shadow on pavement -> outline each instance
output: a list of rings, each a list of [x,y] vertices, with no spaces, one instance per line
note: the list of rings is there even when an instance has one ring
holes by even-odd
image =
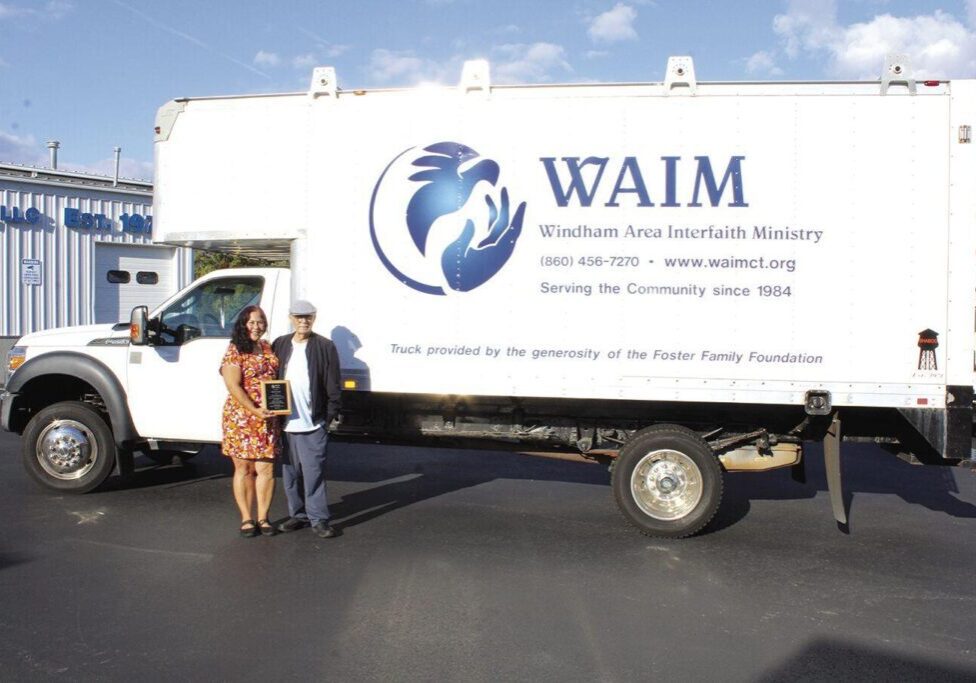
[[[534,480],[606,486],[610,481],[605,468],[593,463],[559,460],[513,452],[458,450],[412,447],[375,449],[367,455],[368,464],[357,458],[356,449],[375,448],[367,446],[347,446],[345,457],[331,458],[329,476],[330,481],[379,483],[375,486],[345,494],[329,506],[334,518],[343,528],[358,525],[390,512],[424,500],[498,480]]]
[[[864,493],[896,495],[909,504],[917,505],[958,518],[976,519],[976,505],[957,498],[959,491],[955,476],[975,476],[962,468],[910,465],[873,446],[846,446],[842,467],[846,503],[851,519],[856,514],[857,496]],[[799,483],[793,480],[788,469],[756,474],[738,473],[726,475],[723,505],[709,529],[714,531],[736,522],[747,514],[752,500],[793,500],[813,497],[827,489],[822,452],[818,445],[807,445],[803,452],[806,461],[807,483]]]
[[[758,678],[763,683],[794,683],[798,681],[859,680],[970,682],[976,679],[976,668],[966,669],[837,641],[824,639],[813,642],[801,652],[778,668]]]
[[[330,446],[328,477],[330,482],[369,483],[375,486],[337,496],[331,506],[335,519],[346,526],[356,525],[414,503],[500,479],[553,481],[609,487],[609,476],[605,468],[594,463],[533,456],[515,452],[463,450],[444,448],[335,443]],[[909,465],[871,445],[847,446],[842,464],[846,497],[852,517],[856,514],[857,496],[864,493],[897,495],[906,502],[959,518],[976,518],[976,506],[955,496],[960,492],[954,476],[972,476],[958,468]],[[805,449],[807,483],[794,482],[788,469],[762,473],[735,473],[726,475],[722,506],[704,533],[719,531],[736,523],[748,515],[753,500],[793,500],[811,498],[827,490],[822,454],[819,445],[809,444]],[[106,491],[160,487],[184,486],[232,476],[232,466],[212,445],[190,460],[174,459],[170,465],[157,465],[144,458],[137,458],[135,474],[125,478],[112,477],[101,490]]]
[[[219,452],[216,446],[207,446],[198,455],[183,460],[174,456],[168,464],[155,462],[141,455],[135,457],[135,471],[127,476],[112,475],[97,491],[101,492],[132,490],[156,487],[168,487],[189,485],[211,480],[232,477],[233,467]]]
[[[22,555],[7,553],[0,553],[0,571],[30,562],[32,558],[28,558]]]

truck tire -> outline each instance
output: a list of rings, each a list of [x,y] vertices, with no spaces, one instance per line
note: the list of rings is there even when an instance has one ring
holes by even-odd
[[[111,474],[116,458],[116,447],[112,433],[102,416],[93,408],[85,403],[72,401],[53,404],[39,411],[28,423],[23,435],[22,451],[25,468],[34,480],[45,487],[67,493],[85,493],[98,487]]]
[[[618,507],[625,518],[645,535],[670,538],[683,538],[699,532],[715,515],[721,499],[723,482],[721,466],[705,441],[693,431],[677,425],[660,425],[641,430],[622,447],[612,469],[612,487]]]

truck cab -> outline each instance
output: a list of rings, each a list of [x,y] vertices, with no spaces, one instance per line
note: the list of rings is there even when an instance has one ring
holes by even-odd
[[[246,306],[258,303],[268,315],[270,339],[286,332],[290,277],[287,269],[228,269],[207,274],[146,315],[145,345],[133,345],[130,339],[131,323],[46,330],[23,336],[9,354],[7,384],[0,398],[0,418],[4,429],[22,433],[25,469],[41,484],[58,490],[82,492],[95,488],[118,466],[127,467],[135,451],[173,448],[187,452],[220,440],[220,410],[227,393],[218,369],[238,313]]]

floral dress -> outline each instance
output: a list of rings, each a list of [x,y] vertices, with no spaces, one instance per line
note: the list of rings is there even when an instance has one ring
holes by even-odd
[[[225,456],[251,460],[265,460],[277,458],[281,450],[281,432],[279,419],[274,418],[266,420],[247,412],[233,396],[229,395],[223,407],[222,420],[223,434],[222,451]],[[261,404],[261,380],[275,380],[279,362],[267,341],[259,340],[257,353],[240,353],[233,343],[229,345],[220,366],[232,365],[240,368],[243,380],[243,388],[257,406]]]

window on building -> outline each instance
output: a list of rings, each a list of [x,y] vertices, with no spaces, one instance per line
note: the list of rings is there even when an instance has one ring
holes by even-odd
[[[116,270],[109,270],[107,273],[107,282],[115,284],[125,284],[131,282],[131,276],[128,271]]]
[[[159,278],[157,272],[143,271],[138,271],[136,277],[137,284],[150,285],[158,284]]]

